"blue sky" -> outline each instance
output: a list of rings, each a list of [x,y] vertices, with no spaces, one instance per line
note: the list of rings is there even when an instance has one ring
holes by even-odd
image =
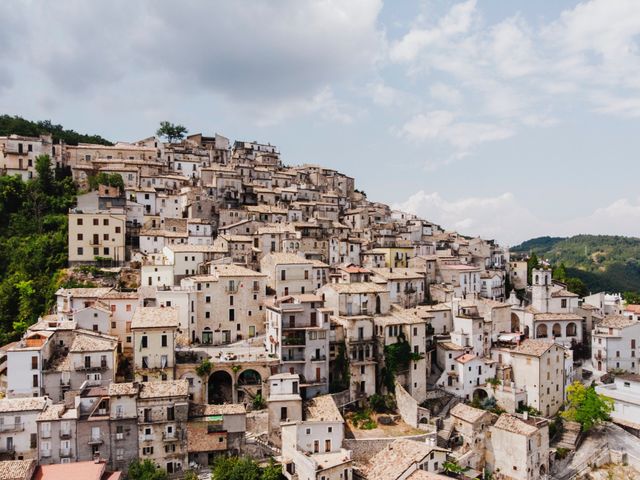
[[[36,119],[48,118],[80,131],[95,132],[115,140],[131,141],[153,134],[160,119],[183,123],[193,132],[220,133],[232,138],[277,143],[287,164],[319,163],[351,174],[370,197],[412,211],[446,227],[514,244],[533,236],[587,233],[638,235],[640,196],[636,184],[639,172],[640,60],[638,53],[640,2],[635,0],[547,1],[395,1],[367,0],[200,2],[139,1],[88,2],[72,0],[55,2],[9,0],[0,3],[0,111]]]

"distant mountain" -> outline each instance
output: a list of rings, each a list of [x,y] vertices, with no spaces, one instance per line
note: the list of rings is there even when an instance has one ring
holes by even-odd
[[[0,115],[0,136],[15,134],[22,136],[37,136],[48,133],[52,134],[54,143],[58,143],[62,140],[69,145],[76,145],[79,143],[87,143],[107,145],[113,145],[113,143],[98,135],[81,134],[69,129],[65,129],[62,125],[54,124],[49,120],[39,121],[30,121],[18,116]]]
[[[531,253],[535,252],[538,257],[546,259],[554,265],[564,263],[568,276],[580,278],[592,292],[601,291],[620,292],[629,291],[640,292],[640,238],[632,237],[597,235],[579,235],[568,238],[556,237],[541,237],[528,240],[510,250],[515,253]]]

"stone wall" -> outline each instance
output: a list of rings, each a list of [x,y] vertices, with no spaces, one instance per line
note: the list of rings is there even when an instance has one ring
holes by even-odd
[[[343,442],[343,448],[352,451],[352,459],[357,462],[363,462],[367,461],[383,449],[389,444],[399,438],[424,442],[430,439],[435,443],[435,430],[434,432],[411,436],[399,437],[370,438],[354,439],[345,439]]]
[[[398,411],[405,423],[415,428],[420,428],[421,420],[425,419],[428,421],[430,418],[430,413],[427,408],[420,407],[416,400],[396,381],[395,390],[396,403]]]

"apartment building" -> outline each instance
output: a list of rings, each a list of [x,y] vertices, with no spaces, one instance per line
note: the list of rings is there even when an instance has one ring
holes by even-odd
[[[34,178],[37,174],[36,167],[36,158],[41,155],[48,155],[52,160],[52,166],[56,166],[56,162],[59,164],[60,145],[53,145],[52,136],[49,134],[36,137],[14,135],[4,136],[0,136],[0,174],[9,175],[9,176],[20,175],[24,181]]]
[[[329,374],[329,353],[330,311],[323,308],[323,302],[321,297],[311,294],[300,294],[276,299],[266,305],[266,319],[267,329],[265,339],[265,345],[268,352],[280,359],[280,371],[299,375],[302,398],[312,398],[319,394],[327,393],[329,388],[328,380]]]
[[[188,417],[188,382],[184,380],[171,380],[158,382],[143,382],[140,386],[137,402],[138,418],[138,458],[142,460],[150,459],[172,474],[187,468],[188,457],[186,436]]]
[[[110,259],[118,265],[126,260],[126,213],[121,209],[114,209],[110,211],[86,211],[77,209],[69,212],[68,231],[68,244],[69,264],[72,265],[95,262],[96,257]]]
[[[38,450],[38,463],[42,465],[68,463],[77,461],[77,430],[78,410],[75,408],[69,408],[65,403],[59,403],[55,404],[48,404],[42,412],[37,416]]]
[[[639,373],[640,369],[638,361],[640,354],[640,322],[636,319],[621,315],[606,315],[594,328],[591,341],[592,349],[592,366],[599,372],[604,373],[614,370],[622,370],[628,373]]]
[[[136,381],[146,382],[150,380],[166,381],[174,379],[175,355],[175,341],[179,325],[178,310],[173,307],[139,307],[134,314],[131,324],[132,340],[134,351],[134,373]]]
[[[131,462],[138,459],[139,447],[137,400],[140,390],[140,384],[134,383],[110,383],[107,392],[109,399],[109,421],[110,425],[109,438],[111,454],[109,463],[112,469],[122,471],[126,473]]]
[[[267,275],[267,286],[273,290],[276,296],[283,296],[308,293],[313,293],[315,289],[312,272],[313,268],[313,262],[295,254],[291,253],[270,253],[262,258],[260,262],[260,271]]]
[[[0,457],[4,459],[16,460],[31,459],[38,459],[38,441],[37,418],[52,402],[46,397],[32,397],[28,398],[8,398],[0,399]]]

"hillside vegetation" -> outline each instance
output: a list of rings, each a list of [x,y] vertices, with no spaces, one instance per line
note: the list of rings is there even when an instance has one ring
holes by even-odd
[[[529,240],[511,249],[512,252],[535,253],[539,257],[547,260],[554,265],[565,264],[567,275],[581,279],[590,291],[627,292],[625,291],[640,292],[640,238],[617,236],[595,235],[579,235],[567,238],[555,237],[541,237]]]
[[[65,129],[62,125],[54,124],[49,120],[39,121],[29,121],[18,116],[0,115],[0,136],[5,136],[13,134],[24,136],[37,136],[48,133],[52,134],[54,144],[63,141],[69,145],[76,145],[79,143],[88,143],[108,145],[114,144],[98,135],[93,135],[81,134],[73,130]]]
[[[74,205],[77,192],[68,168],[54,171],[50,168],[51,160],[47,155],[36,158],[37,178],[25,181],[19,176],[0,175],[0,344],[18,339],[27,326],[37,320],[38,316],[47,312],[54,298],[54,293],[64,280],[59,272],[67,266],[67,210]],[[52,133],[55,142],[62,140],[69,144],[88,143],[111,144],[98,135],[84,135],[47,121],[34,122],[6,115],[0,115],[0,135],[14,134],[36,136],[42,133]]]

